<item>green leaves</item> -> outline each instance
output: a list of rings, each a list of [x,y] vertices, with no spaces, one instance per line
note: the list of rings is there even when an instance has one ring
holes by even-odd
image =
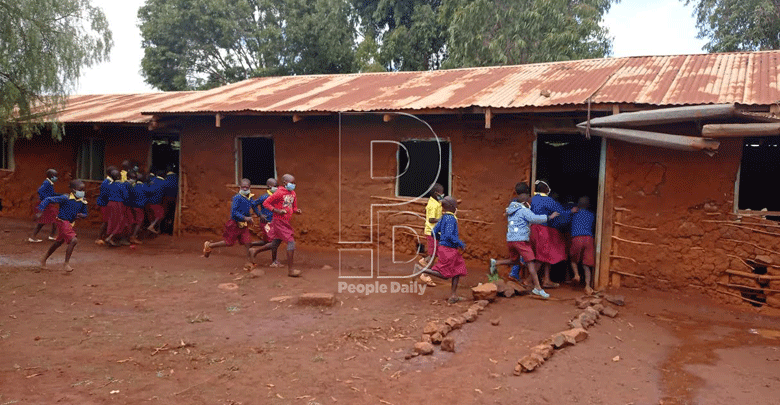
[[[89,0],[0,0],[0,120],[0,133],[7,137],[25,136],[29,137],[36,133],[47,123],[51,123],[52,137],[60,138],[60,128],[53,120],[53,115],[74,88],[83,68],[107,60],[113,42],[106,18],[101,9],[91,5]]]
[[[753,51],[761,50],[780,49],[780,0],[685,0],[685,5],[694,4],[699,32],[698,38],[710,39],[705,46],[705,50],[712,52]]]

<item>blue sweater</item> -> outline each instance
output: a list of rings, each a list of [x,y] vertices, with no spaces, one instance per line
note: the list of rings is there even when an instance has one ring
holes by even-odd
[[[146,204],[146,186],[142,183],[137,183],[134,185],[130,185],[130,183],[126,183],[128,190],[128,198],[126,201],[126,206],[134,208],[143,208]]]
[[[253,195],[251,194],[246,197],[243,196],[239,193],[234,196],[232,200],[231,211],[231,218],[237,222],[246,222],[245,218],[250,216],[253,210],[259,217],[260,215],[257,206],[257,200],[252,200]]]
[[[508,219],[507,242],[521,242],[530,240],[530,224],[542,224],[548,221],[548,215],[535,215],[530,209],[525,207],[521,203],[512,201],[506,209]]]
[[[87,206],[87,201],[84,199],[77,199],[72,193],[68,195],[65,194],[48,197],[41,202],[38,207],[41,212],[50,204],[55,203],[59,204],[59,209],[57,217],[59,219],[73,223],[76,219],[78,214],[88,215]]]
[[[107,195],[107,200],[110,202],[119,202],[123,203],[128,197],[128,193],[127,188],[124,183],[118,181],[114,181],[106,185]]]
[[[593,212],[585,209],[581,209],[572,215],[571,234],[572,237],[581,236],[594,236],[593,229],[595,221],[595,216]]]
[[[261,216],[265,219],[265,221],[270,223],[273,218],[273,212],[263,206],[263,202],[272,194],[270,190],[256,200],[256,205],[260,207]]]
[[[153,205],[158,205],[162,203],[162,199],[164,195],[165,179],[155,176],[149,182],[145,187],[146,195],[146,203]]]
[[[565,210],[562,205],[549,196],[543,195],[538,193],[532,197],[531,204],[531,209],[535,215],[546,215],[548,216],[554,212],[558,212],[560,216],[542,225],[561,229],[567,225],[569,218],[570,210]]]
[[[100,192],[96,202],[97,205],[103,207],[107,205],[108,201],[108,193],[109,195],[108,187],[114,181],[108,176],[101,184],[100,188]]]
[[[165,178],[165,184],[163,188],[164,192],[164,196],[171,197],[176,197],[178,193],[178,178],[175,173],[169,172]]]
[[[37,191],[41,201],[48,197],[56,196],[57,195],[55,191],[53,186],[53,182],[47,178],[43,182]]]
[[[465,248],[465,244],[459,239],[458,222],[455,216],[451,213],[445,212],[435,226],[432,233],[439,242],[439,245],[454,248]]]

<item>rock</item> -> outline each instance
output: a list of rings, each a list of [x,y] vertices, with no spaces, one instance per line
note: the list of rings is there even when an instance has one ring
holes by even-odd
[[[603,304],[603,302],[602,298],[594,297],[592,298],[591,298],[589,303],[591,306],[595,306],[601,304]]]
[[[602,313],[604,309],[604,305],[603,305],[599,303],[592,306],[592,308],[596,311],[600,313]]]
[[[468,308],[468,311],[471,311],[476,313],[477,314],[483,312],[484,308],[476,304],[474,304]]]
[[[431,335],[437,331],[438,329],[438,325],[434,322],[428,322],[424,328],[423,333],[426,334]]]
[[[584,328],[579,318],[576,318],[568,322],[568,326],[571,328]]]
[[[431,343],[425,342],[417,342],[414,346],[414,351],[419,354],[424,355],[429,355],[433,353],[434,351],[434,347]]]
[[[492,301],[496,299],[498,292],[497,286],[493,283],[486,283],[472,288],[473,297],[475,301],[485,300]]]
[[[469,310],[463,314],[464,319],[468,322],[474,322],[477,318],[477,313],[473,311]]]
[[[456,321],[457,321],[458,325],[459,328],[467,322],[467,321],[464,316],[457,316],[459,317],[455,317]]]
[[[544,360],[540,356],[531,354],[526,356],[522,358],[517,362],[520,367],[521,372],[530,372],[534,370],[542,364]]]
[[[521,375],[524,370],[523,366],[519,363],[515,366],[513,374],[517,376]]]
[[[611,318],[615,318],[618,314],[618,311],[615,309],[611,307],[608,306],[603,309],[602,314]]]
[[[331,306],[335,304],[336,300],[334,294],[330,293],[307,293],[301,294],[298,298],[298,305],[315,306]]]
[[[772,265],[773,261],[771,257],[766,255],[759,255],[755,257],[754,261],[759,264],[768,265]]]
[[[623,306],[625,305],[624,298],[622,295],[605,295],[604,299],[609,302],[615,305],[619,306]]]
[[[589,302],[587,301],[582,301],[576,304],[576,305],[578,309],[584,309],[590,306]]]
[[[251,269],[250,274],[253,278],[260,277],[265,275],[265,271],[261,269],[257,268],[256,268],[252,270]]]
[[[486,300],[478,300],[475,304],[480,306],[483,309],[487,307],[489,305],[490,301]]]
[[[324,265],[322,268],[322,270],[333,270],[333,267],[329,265]]]
[[[422,334],[421,339],[420,341],[423,342],[432,343],[431,335],[426,334]]]
[[[462,323],[459,323],[457,319],[453,317],[451,317],[446,320],[445,319],[445,324],[450,327],[451,330],[457,329],[461,327]]]
[[[236,284],[234,283],[223,283],[218,285],[218,288],[222,290],[229,291],[233,291],[238,289],[240,287]]]
[[[506,282],[503,279],[499,279],[493,282],[492,283],[496,285],[497,289],[499,292],[504,290],[506,286]]]
[[[599,319],[600,315],[599,311],[596,310],[592,307],[587,307],[584,312],[590,314],[595,320]]]
[[[403,357],[407,360],[408,360],[414,357],[412,353],[408,353]]]
[[[504,286],[504,288],[499,290],[501,296],[508,298],[510,298],[515,295],[515,289],[512,287],[508,286]]]
[[[586,295],[575,299],[575,304],[579,309],[583,309],[590,305],[591,296]]]
[[[293,296],[276,296],[278,297],[274,297],[269,300],[270,302],[274,302],[281,303],[285,301],[289,300],[293,298]]]
[[[553,354],[554,350],[552,346],[544,344],[540,344],[531,348],[532,353],[535,353],[539,355],[545,360],[549,359]]]
[[[440,344],[444,338],[439,332],[437,332],[432,335],[430,335],[430,343],[435,344]]]
[[[493,326],[498,326],[500,324],[501,318],[493,318],[495,319],[491,319],[490,322]]]
[[[594,324],[595,324],[595,319],[588,313],[582,312],[576,319],[585,330]]]
[[[515,290],[515,294],[519,295],[523,295],[529,293],[530,291],[529,289],[525,288],[523,288],[519,283],[510,280],[506,282],[507,287],[511,287]]]
[[[572,345],[576,343],[572,340],[567,339],[567,337],[561,333],[558,333],[552,336],[552,345],[554,348],[559,349]]]
[[[613,357],[612,361],[615,362],[617,362],[621,360],[620,356],[619,355],[614,357]]]
[[[587,339],[588,335],[587,331],[581,328],[574,328],[560,333],[566,337],[569,342],[573,340],[575,344]]]
[[[441,325],[440,325],[437,331],[437,333],[438,333],[443,337],[450,333],[452,330],[452,329],[449,325],[445,324]]]
[[[447,337],[442,340],[441,345],[441,350],[444,351],[451,352],[455,352],[455,342],[454,338],[450,337]]]

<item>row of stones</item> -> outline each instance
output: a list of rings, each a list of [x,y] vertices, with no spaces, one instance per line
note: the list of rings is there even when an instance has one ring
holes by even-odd
[[[447,335],[452,331],[461,328],[464,324],[474,322],[478,316],[489,304],[489,300],[480,300],[473,304],[460,316],[447,318],[444,322],[430,322],[425,325],[420,342],[415,343],[413,352],[406,355],[407,359],[420,355],[432,355],[435,349],[434,345],[440,345],[442,351],[455,352],[455,341],[453,337]]]

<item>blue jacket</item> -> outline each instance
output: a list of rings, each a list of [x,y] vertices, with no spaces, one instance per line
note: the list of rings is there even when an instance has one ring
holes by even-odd
[[[97,205],[102,207],[107,205],[108,201],[108,193],[109,195],[108,187],[113,181],[109,176],[100,184],[100,192],[96,202]]]
[[[79,213],[86,215],[88,214],[87,207],[87,201],[84,199],[77,199],[72,193],[68,195],[65,194],[48,197],[41,202],[38,207],[41,212],[50,204],[55,203],[59,204],[59,209],[57,217],[59,219],[73,223],[76,219]]]
[[[145,207],[146,203],[146,185],[139,182],[134,185],[129,185],[131,184],[126,182],[128,190],[128,198],[126,201],[126,206],[134,208],[141,208]]]
[[[48,197],[56,196],[57,195],[54,189],[53,184],[51,180],[47,178],[43,182],[37,191],[41,201]]]
[[[231,219],[239,223],[246,222],[245,218],[250,216],[253,210],[259,217],[260,215],[257,205],[257,200],[252,200],[253,195],[251,194],[245,197],[239,193],[232,198],[231,213]]]
[[[178,193],[178,178],[175,173],[169,172],[165,178],[165,184],[163,188],[164,192],[164,196],[171,197],[176,197]]]
[[[568,224],[570,212],[572,210],[565,210],[563,206],[552,198],[548,196],[538,193],[531,198],[531,209],[535,215],[546,215],[548,216],[554,212],[558,212],[560,216],[542,225],[556,228],[557,229],[562,229]]]
[[[149,182],[145,187],[146,195],[146,203],[153,205],[158,205],[162,203],[162,199],[164,195],[165,179],[155,176]]]
[[[535,215],[530,209],[525,207],[521,203],[513,201],[506,209],[508,219],[507,242],[521,242],[530,240],[530,224],[542,224],[548,221],[548,215]]]
[[[266,222],[271,222],[273,218],[273,212],[263,206],[263,202],[272,194],[269,189],[267,192],[256,200],[256,205],[260,207],[261,216],[265,219]]]
[[[125,184],[119,181],[114,181],[106,185],[107,195],[107,200],[110,202],[120,202],[124,203],[128,198],[128,192],[127,188]]]
[[[595,223],[595,216],[593,212],[585,209],[581,209],[576,213],[572,214],[571,237],[582,236],[594,236],[593,228]]]
[[[459,239],[458,222],[456,217],[451,213],[445,212],[437,223],[432,231],[432,233],[439,243],[439,245],[454,248],[465,248],[465,244]]]

